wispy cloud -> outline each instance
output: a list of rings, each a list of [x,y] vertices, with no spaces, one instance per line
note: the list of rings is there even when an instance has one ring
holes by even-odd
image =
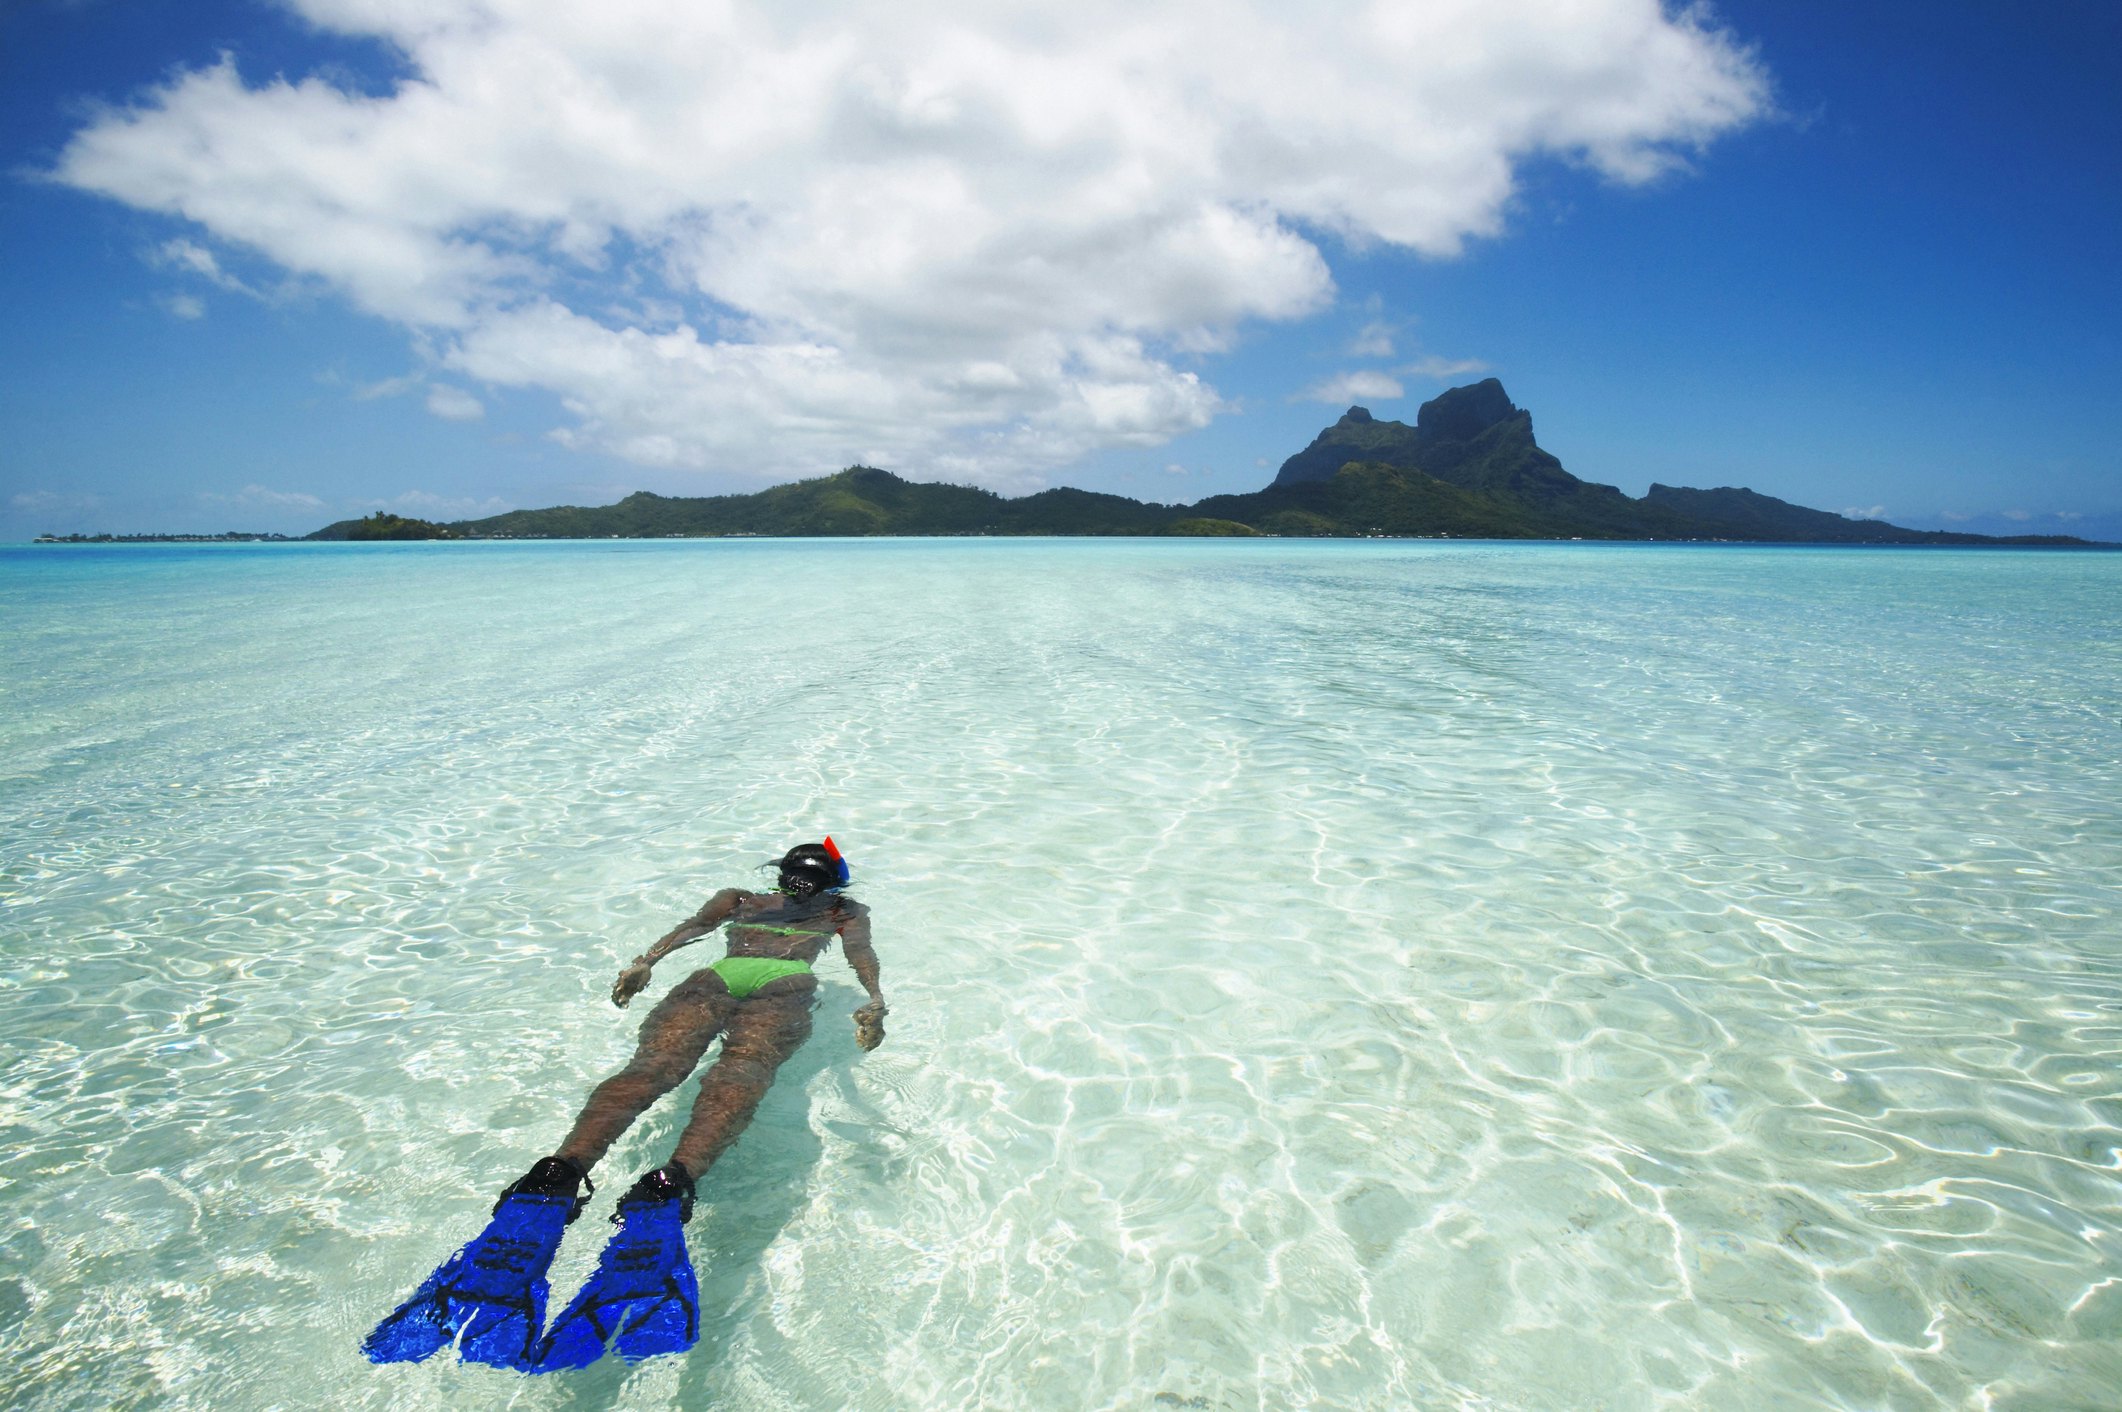
[[[1883,505],[1874,505],[1867,507],[1847,507],[1838,512],[1845,518],[1861,520],[1884,520],[1887,515],[1887,508]]]
[[[1951,509],[1932,512],[1903,512],[1897,521],[1915,528],[1941,528],[1995,535],[2050,534],[2085,536],[2102,542],[2122,538],[2122,511],[2104,512],[2079,509],[2034,510],[2025,508],[2001,509]]]
[[[1442,382],[1471,374],[1489,371],[1491,365],[1478,359],[1449,359],[1432,355],[1399,367],[1395,370],[1404,376]]]
[[[415,489],[388,499],[372,499],[359,503],[362,509],[385,509],[424,518],[439,519],[457,519],[478,518],[502,513],[515,508],[514,504],[499,497],[478,498],[465,496],[453,497]]]
[[[172,239],[157,246],[148,254],[149,262],[159,268],[178,271],[199,277],[217,288],[249,295],[255,293],[248,285],[226,272],[210,250],[190,240]]]
[[[204,282],[213,288],[254,298],[264,298],[259,292],[223,269],[213,251],[193,241],[179,238],[165,241],[145,252],[143,257],[152,267]],[[174,317],[186,321],[199,320],[206,312],[206,301],[198,294],[187,290],[158,295],[157,302]]]
[[[1352,357],[1365,357],[1388,358],[1394,354],[1396,332],[1393,326],[1381,320],[1373,320],[1362,327],[1345,348],[1345,352]]]
[[[1335,6],[1330,15],[1262,0],[1229,0],[1206,26],[1197,7],[1165,3],[1023,9],[956,0],[916,6],[611,5],[589,26],[577,0],[283,0],[319,28],[381,40],[403,54],[410,76],[382,97],[334,87],[327,77],[244,76],[227,57],[89,120],[62,151],[58,180],[191,223],[196,236],[157,247],[165,268],[218,289],[246,289],[214,251],[243,251],[432,342],[436,367],[489,386],[545,389],[569,410],[563,443],[648,464],[788,475],[864,459],[945,477],[1015,484],[1101,448],[1157,446],[1230,408],[1199,365],[1251,323],[1307,319],[1333,306],[1335,283],[1318,233],[1442,257],[1503,231],[1523,165],[1560,157],[1622,183],[1648,182],[1769,109],[1769,81],[1752,54],[1689,8],[1625,0]],[[1400,342],[1384,328],[1359,336],[1372,351]]]
[[[1307,387],[1289,400],[1296,401],[1312,401],[1338,405],[1357,402],[1394,400],[1404,395],[1403,385],[1389,374],[1373,370],[1356,370],[1337,374]]]
[[[426,400],[427,409],[434,416],[447,420],[468,421],[482,419],[485,414],[484,404],[463,389],[448,384],[435,384],[430,388]]]
[[[282,511],[317,511],[325,508],[326,502],[317,496],[303,492],[280,491],[258,484],[250,484],[231,494],[200,492],[197,499],[207,504]]]
[[[93,493],[57,492],[45,488],[12,494],[8,503],[12,510],[33,513],[54,513],[93,510],[104,504],[104,497]]]
[[[354,386],[351,396],[358,401],[369,401],[402,395],[423,385],[426,379],[424,373],[414,372],[399,376]]]

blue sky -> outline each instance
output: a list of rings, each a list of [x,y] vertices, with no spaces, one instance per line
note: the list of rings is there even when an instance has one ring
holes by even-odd
[[[1272,5],[1055,7],[816,5],[801,29],[740,3],[724,27],[545,0],[29,1],[0,8],[0,299],[0,539],[53,530],[307,529],[374,507],[451,518],[513,507],[751,489],[865,459],[908,475],[1023,489],[1063,483],[1170,501],[1256,488],[1352,400],[1402,420],[1446,385],[1498,375],[1570,471],[1639,494],[1651,483],[1729,485],[1914,526],[2122,537],[2122,283],[2115,255],[2122,224],[2122,9],[2106,3],[1722,4],[1694,19],[1633,0],[1323,7],[1301,32]]]

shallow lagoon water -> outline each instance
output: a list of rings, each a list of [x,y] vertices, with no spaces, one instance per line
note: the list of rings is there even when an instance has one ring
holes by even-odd
[[[2097,1408],[2122,1379],[2122,555],[1359,543],[743,542],[0,550],[0,1402],[34,1407],[1427,1408]],[[494,1191],[557,1141],[581,1095],[629,1052],[636,1020],[604,999],[622,961],[760,860],[829,829],[854,861],[894,1007],[886,1046],[862,1056],[845,1018],[862,997],[838,956],[827,957],[818,1031],[703,1190],[691,1237],[704,1291],[703,1339],[692,1355],[539,1380],[455,1364],[370,1368],[359,1337],[482,1219]],[[624,1139],[554,1273],[557,1300],[589,1269],[614,1188],[666,1154],[690,1085]],[[701,947],[664,963],[655,993],[714,954]]]

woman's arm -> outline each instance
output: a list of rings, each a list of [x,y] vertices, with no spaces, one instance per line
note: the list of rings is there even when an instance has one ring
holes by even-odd
[[[733,913],[743,894],[739,889],[724,889],[710,898],[695,915],[665,935],[621,972],[610,993],[613,1003],[622,1008],[648,984],[655,962],[711,932]]]
[[[856,975],[870,997],[870,1001],[854,1012],[857,1042],[864,1051],[875,1049],[884,1039],[882,1020],[888,1009],[881,992],[879,962],[871,944],[868,911],[857,904],[856,910],[838,927],[844,953]]]

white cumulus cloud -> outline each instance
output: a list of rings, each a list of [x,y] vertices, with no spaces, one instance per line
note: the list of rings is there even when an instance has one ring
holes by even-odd
[[[649,464],[790,475],[866,459],[945,478],[1018,483],[1102,447],[1157,445],[1227,408],[1198,366],[1250,322],[1299,320],[1329,306],[1335,285],[1317,235],[1444,256],[1501,231],[1520,163],[1557,156],[1627,184],[1652,180],[1767,108],[1767,79],[1750,53],[1688,9],[1669,14],[1654,0],[1333,0],[1299,8],[1257,0],[1088,0],[1065,6],[968,0],[681,3],[677,0],[282,0],[317,27],[382,40],[405,57],[406,75],[382,97],[343,90],[324,78],[245,75],[227,58],[92,118],[65,146],[54,175],[75,186],[174,217],[400,325],[459,376],[555,393],[569,414],[561,440]],[[204,244],[166,245],[168,263],[218,284],[228,276]]]

